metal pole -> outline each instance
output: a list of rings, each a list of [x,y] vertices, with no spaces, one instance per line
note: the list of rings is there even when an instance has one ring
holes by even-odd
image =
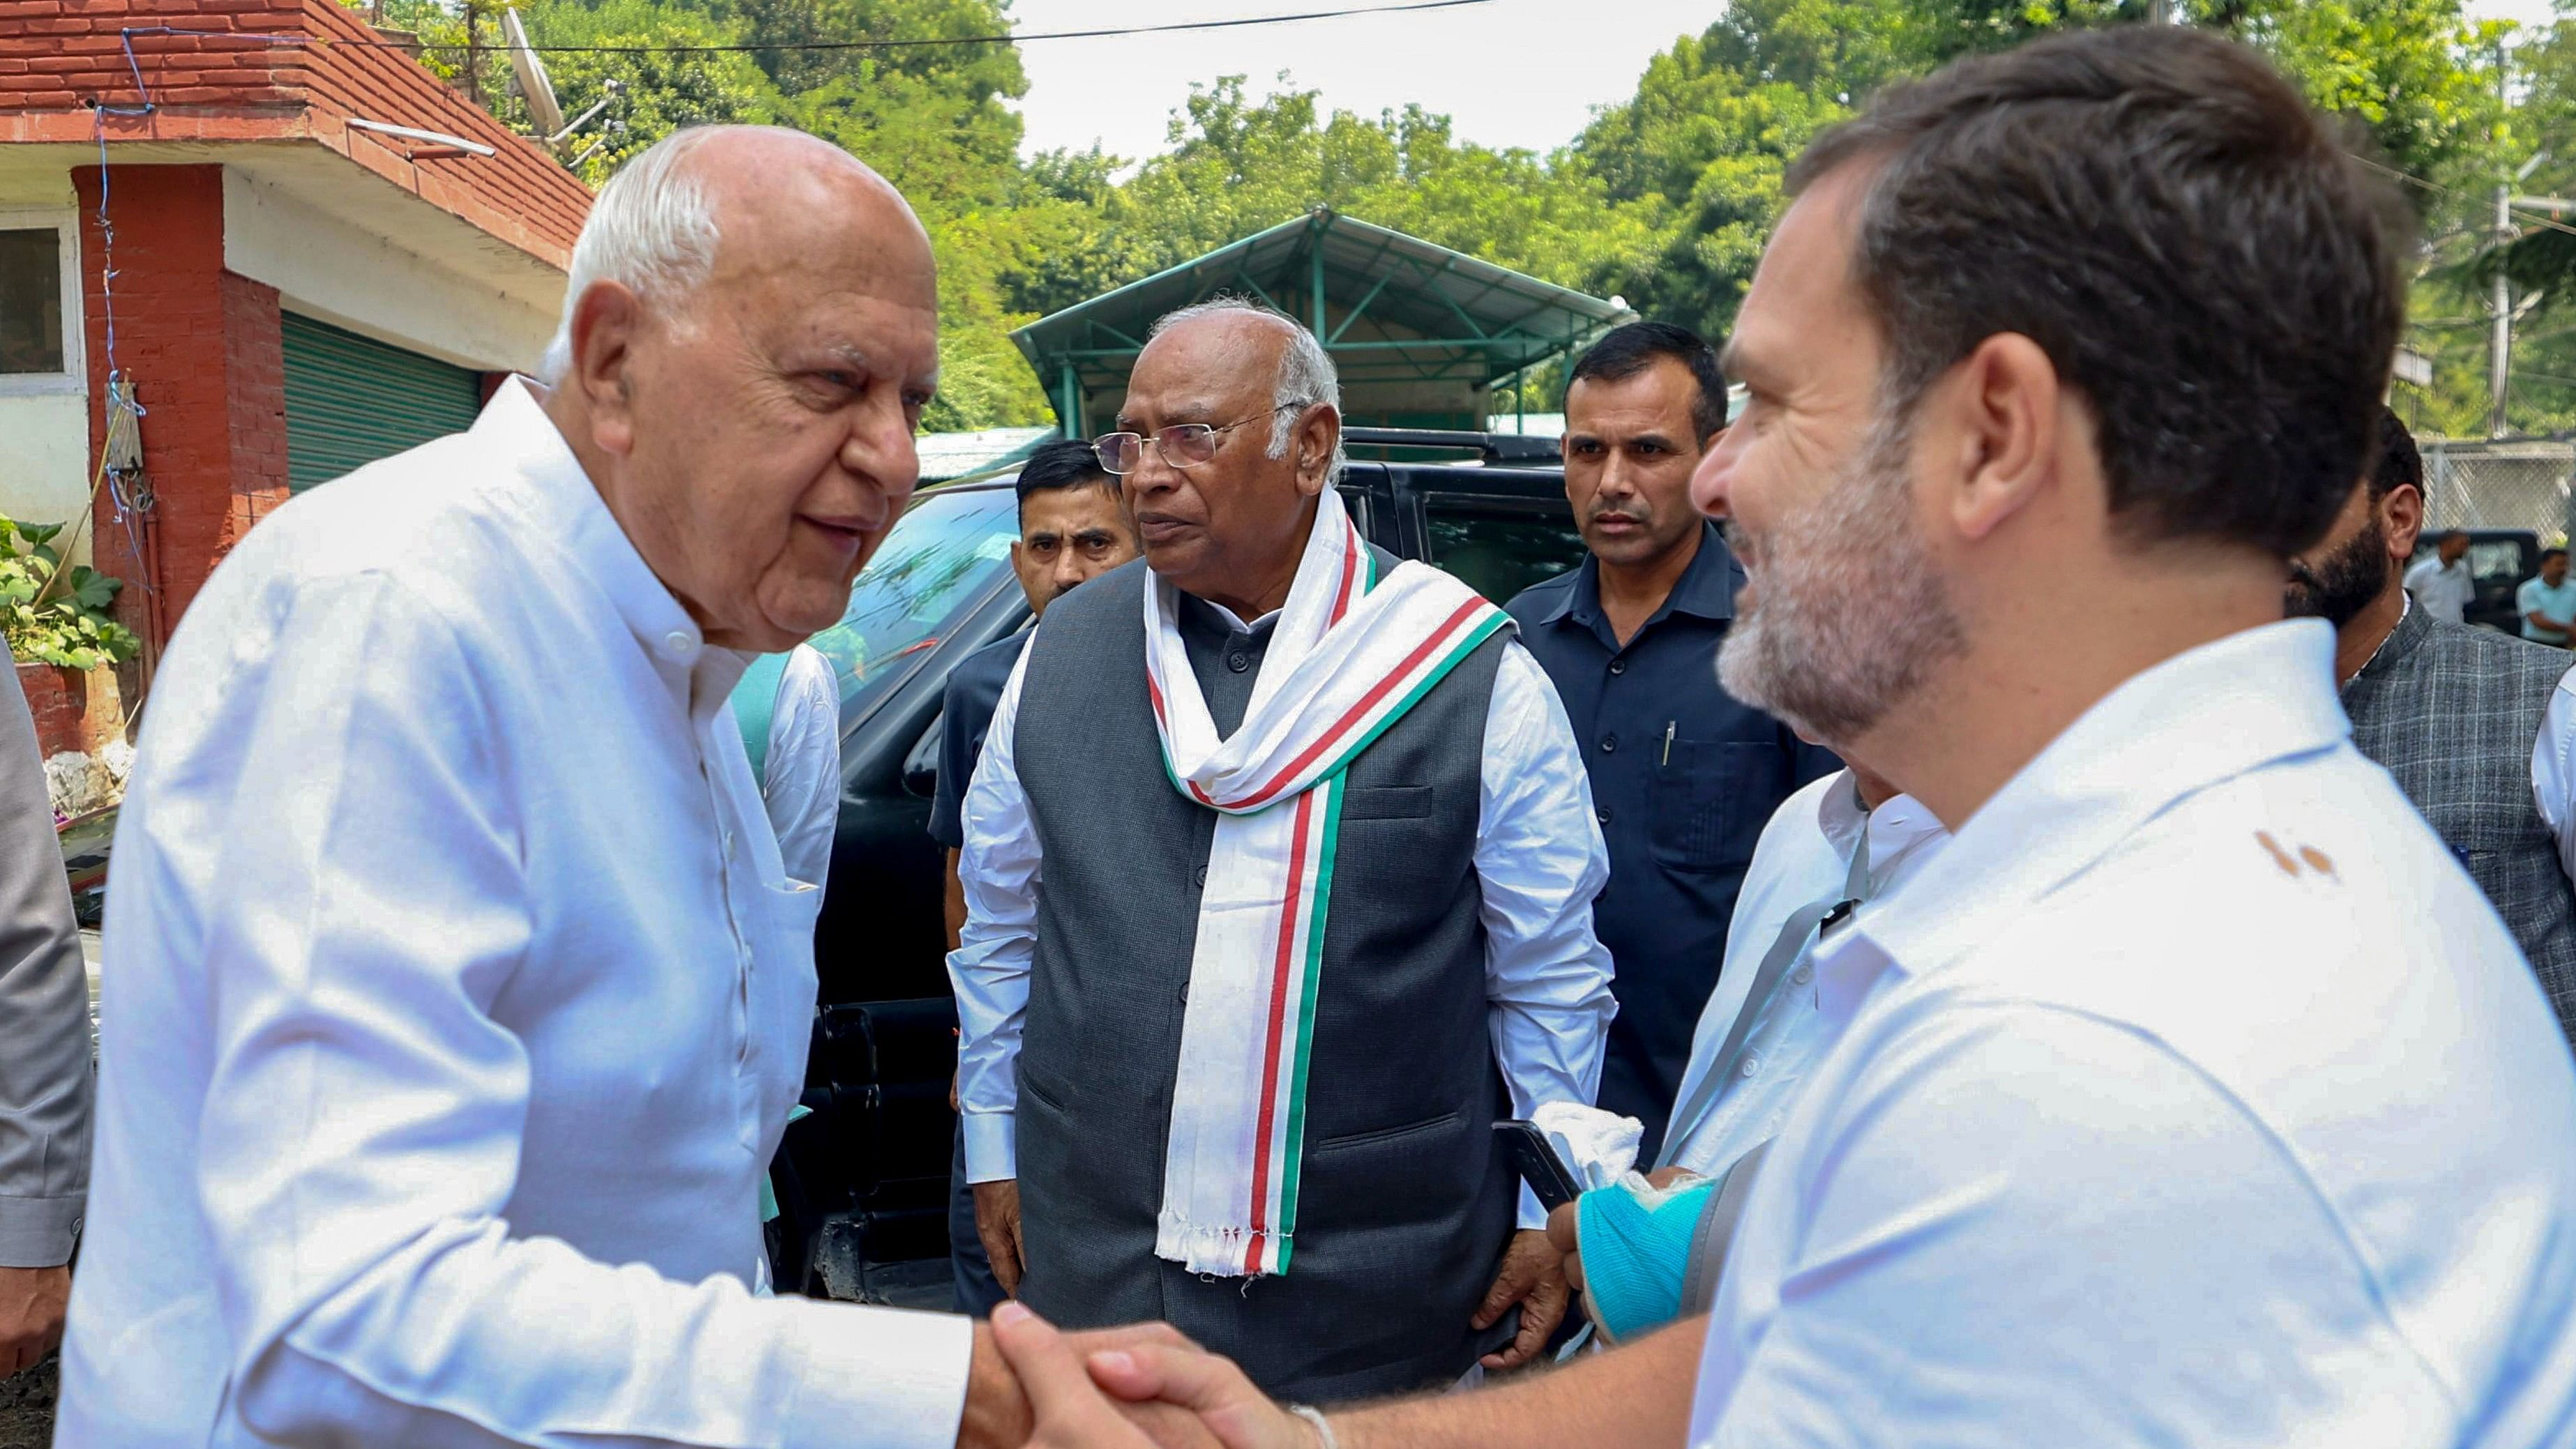
[[[1310,302],[1312,318],[1311,330],[1319,340],[1326,334],[1326,319],[1324,285],[1323,230],[1319,227],[1311,236]]]
[[[2499,439],[2507,433],[2506,413],[2511,345],[2511,286],[2499,259],[2492,283],[2491,307],[2494,312],[2490,343],[2490,402],[2488,435]],[[2500,249],[2512,240],[2509,187],[2499,183],[2495,198],[2495,243]]]
[[[2490,388],[2489,437],[2498,438],[2505,436],[2511,339],[2511,306],[2510,285],[2499,254],[2492,284],[2491,305],[2494,313],[2490,343]],[[2499,250],[2512,241],[2511,182],[2500,178],[2495,193],[2494,244]],[[2498,45],[2499,100],[2509,105],[2508,51],[2500,41]]]

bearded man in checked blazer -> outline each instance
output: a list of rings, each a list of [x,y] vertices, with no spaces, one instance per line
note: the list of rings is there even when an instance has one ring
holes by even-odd
[[[1518,1365],[1537,1355],[1567,1304],[1561,1265],[1489,1125],[1551,1101],[1592,1101],[1613,1000],[1591,910],[1608,868],[1577,746],[1558,698],[1504,615],[1451,576],[1367,545],[1332,487],[1341,463],[1338,384],[1330,357],[1305,328],[1266,307],[1222,298],[1165,316],[1136,362],[1117,426],[1097,447],[1132,507],[1147,555],[1057,602],[1006,689],[964,804],[966,926],[950,965],[959,1000],[965,1150],[982,1235],[1003,1283],[1050,1319],[1078,1325],[1165,1319],[1284,1397],[1346,1400]]]

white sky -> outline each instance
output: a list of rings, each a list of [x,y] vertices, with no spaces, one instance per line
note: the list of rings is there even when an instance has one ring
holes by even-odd
[[[1321,90],[1323,107],[1370,115],[1414,101],[1454,117],[1459,136],[1491,146],[1549,150],[1574,138],[1595,106],[1627,98],[1649,58],[1683,34],[1699,32],[1723,10],[1723,0],[1494,0],[1451,10],[1320,20],[1238,30],[1028,43],[1021,50],[1031,89],[1023,103],[1028,151],[1093,145],[1132,159],[1164,150],[1167,119],[1186,100],[1191,82],[1244,73],[1255,97],[1281,90],[1275,76],[1286,69],[1298,88]],[[1020,32],[1155,24],[1332,9],[1382,0],[1014,0],[1012,12]],[[2545,25],[2554,17],[2551,0],[2470,0],[2471,15]]]
[[[1221,31],[1027,43],[1020,49],[1031,87],[1023,103],[1027,149],[1086,148],[1097,139],[1110,153],[1134,159],[1164,150],[1167,118],[1186,101],[1191,83],[1245,73],[1254,97],[1278,91],[1277,72],[1288,70],[1296,88],[1321,90],[1323,107],[1370,115],[1414,101],[1454,117],[1459,135],[1488,145],[1549,150],[1574,138],[1593,106],[1627,98],[1648,59],[1683,34],[1700,32],[1724,7],[1717,0],[1493,0],[1487,4],[1408,14],[1351,17]],[[1280,14],[1379,3],[1384,0],[1013,0],[1012,15],[1021,33]]]

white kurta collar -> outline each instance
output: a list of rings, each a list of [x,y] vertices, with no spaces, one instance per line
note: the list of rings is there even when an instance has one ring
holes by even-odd
[[[500,386],[473,426],[471,436],[509,469],[498,494],[530,530],[532,540],[548,542],[602,590],[684,708],[709,707],[708,701],[721,702],[749,664],[748,654],[707,646],[698,625],[642,557],[542,404],[537,385],[514,375]]]
[[[1830,955],[1880,956],[1917,975],[1939,970],[1992,934],[2000,924],[2090,865],[2142,824],[2187,795],[2273,761],[2329,748],[2348,737],[2350,728],[2333,684],[2334,631],[2321,620],[2303,619],[2256,627],[2188,651],[2130,678],[2081,716],[1986,803],[1900,897],[1861,917],[1853,930],[1819,948],[1820,982]],[[1833,972],[1863,990],[1878,972],[1854,961],[1859,969]]]

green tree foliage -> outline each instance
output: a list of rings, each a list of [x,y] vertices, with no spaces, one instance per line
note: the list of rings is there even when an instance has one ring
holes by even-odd
[[[541,45],[742,45],[740,52],[553,54],[547,61],[568,114],[621,83],[606,142],[582,167],[592,179],[678,125],[768,119],[825,135],[876,166],[910,196],[931,233],[941,269],[943,391],[929,426],[964,428],[1050,421],[1049,403],[1007,336],[1023,323],[1325,205],[1717,335],[1729,326],[1782,200],[1782,173],[1808,141],[1882,88],[1963,54],[2006,47],[2050,30],[2141,20],[2148,0],[1730,0],[1714,23],[1651,59],[1631,93],[1550,155],[1477,146],[1420,106],[1372,116],[1324,110],[1315,93],[1290,89],[1256,102],[1240,75],[1198,86],[1172,122],[1168,151],[1137,164],[1093,151],[1020,155],[1026,74],[1010,44],[815,47],[797,43],[975,38],[1010,29],[1009,0],[527,0],[520,13]],[[2481,215],[2497,172],[2543,145],[2561,156],[2530,183],[2576,189],[2576,45],[2548,36],[2517,60],[2530,96],[2510,112],[2497,93],[2494,53],[2501,26],[2471,27],[2457,0],[2175,0],[2182,21],[2242,38],[2274,57],[2314,101],[2349,118],[2357,147],[2402,175],[2428,235],[2415,341],[2437,361],[2435,396],[2419,401],[2439,427],[2478,405],[2481,264],[2491,228]],[[390,21],[445,46],[462,40],[461,0],[387,0]],[[2576,233],[2554,233],[2558,269],[2543,279],[2544,244],[2516,262],[2527,296],[2549,302],[2576,287]],[[495,49],[479,75],[487,105],[524,128],[526,115]],[[2576,322],[2553,352],[2536,336],[2532,357],[2576,379]],[[2550,412],[2576,422],[2576,381]],[[1553,403],[1542,378],[1525,386],[1532,405]],[[432,63],[456,76],[461,56],[438,49]]]

